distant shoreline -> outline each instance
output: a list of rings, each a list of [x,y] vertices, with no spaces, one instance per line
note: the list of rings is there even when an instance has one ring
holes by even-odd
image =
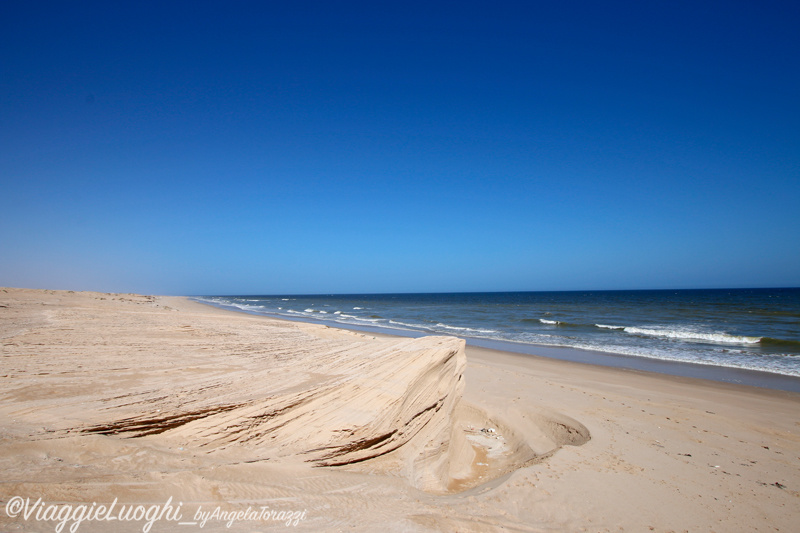
[[[468,337],[463,337],[468,345],[518,355],[534,356],[598,366],[649,372],[674,376],[698,379],[777,390],[800,393],[800,378],[777,373],[706,364],[660,360],[637,356],[632,356],[594,350],[487,340]],[[255,312],[201,300],[199,296],[189,296],[190,300],[213,307],[239,313],[286,321],[326,325],[352,331],[375,333],[388,336],[417,338],[432,334],[417,331],[346,324],[308,317],[293,317]]]

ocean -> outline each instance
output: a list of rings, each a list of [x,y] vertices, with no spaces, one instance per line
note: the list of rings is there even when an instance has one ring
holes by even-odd
[[[735,368],[799,377],[800,373],[800,288],[781,289],[745,289],[530,292],[330,295],[204,296],[194,299],[218,306],[262,315],[323,323],[355,329],[416,336],[422,334],[453,335],[466,339],[468,343],[531,354],[547,349],[551,355],[558,348],[597,354],[611,354],[630,361],[667,361],[722,368]]]

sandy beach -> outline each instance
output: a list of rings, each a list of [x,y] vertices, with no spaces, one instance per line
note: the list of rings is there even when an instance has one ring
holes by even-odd
[[[185,298],[84,292],[0,289],[0,338],[2,342],[0,421],[0,531],[69,531],[259,531],[293,529],[307,531],[660,531],[796,531],[800,518],[800,394],[556,360],[471,347],[455,337],[400,338],[254,316],[217,309]]]

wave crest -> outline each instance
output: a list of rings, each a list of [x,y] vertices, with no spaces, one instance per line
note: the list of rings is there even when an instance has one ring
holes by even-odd
[[[762,337],[739,336],[721,332],[706,333],[688,330],[653,329],[649,328],[631,327],[625,327],[624,332],[636,335],[656,336],[686,340],[697,340],[718,343],[749,344],[756,344],[761,342]]]

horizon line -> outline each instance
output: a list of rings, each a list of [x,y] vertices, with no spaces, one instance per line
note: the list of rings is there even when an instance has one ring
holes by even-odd
[[[537,290],[500,290],[478,291],[432,291],[428,292],[422,291],[386,292],[354,292],[330,293],[326,292],[308,293],[265,293],[261,294],[255,293],[248,294],[244,293],[234,294],[208,294],[174,295],[175,296],[197,297],[208,296],[224,297],[255,296],[378,296],[392,295],[469,294],[498,294],[521,293],[549,293],[572,292],[621,292],[672,291],[719,291],[734,290],[738,291],[755,290],[800,290],[800,286],[764,286],[760,287],[733,287],[675,288],[621,289],[559,289]]]

